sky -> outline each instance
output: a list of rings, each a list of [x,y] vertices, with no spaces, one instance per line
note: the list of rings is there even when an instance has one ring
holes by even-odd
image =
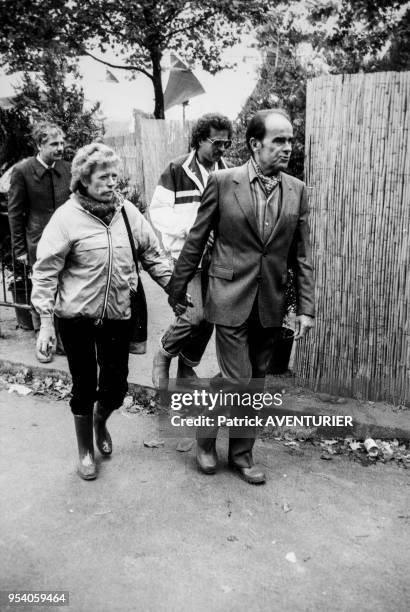
[[[226,69],[213,76],[201,69],[194,70],[194,73],[205,89],[206,93],[192,99],[186,109],[186,119],[195,119],[207,112],[220,112],[233,119],[237,116],[250,93],[251,93],[258,79],[261,60],[260,52],[254,47],[254,37],[248,36],[239,44],[225,52],[224,59],[228,62],[238,64],[235,68]],[[153,112],[154,102],[154,94],[151,81],[140,73],[134,80],[130,80],[128,71],[110,68],[88,57],[82,57],[79,64],[86,99],[90,102],[101,101],[102,111],[107,123],[113,121],[125,122],[131,128],[133,121],[133,109],[137,108],[146,112]],[[0,97],[13,96],[13,87],[20,78],[18,74],[7,76],[0,72]],[[166,112],[166,119],[182,119],[182,106],[176,106]],[[107,67],[120,83],[113,83],[106,80]],[[165,91],[169,71],[165,69],[163,75],[163,85]],[[170,58],[165,54],[163,63],[165,68],[170,65]],[[103,56],[108,62],[113,60],[107,55]],[[118,57],[114,61],[118,63]]]

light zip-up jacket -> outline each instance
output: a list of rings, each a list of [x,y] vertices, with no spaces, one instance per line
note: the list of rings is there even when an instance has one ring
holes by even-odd
[[[155,189],[149,209],[149,215],[154,228],[161,233],[162,242],[167,253],[174,259],[178,258],[185,242],[187,236],[196,218],[202,194],[205,187],[202,175],[197,162],[196,151],[192,150],[189,154],[178,158],[170,163],[163,172]],[[227,167],[226,161],[222,158],[214,165],[213,172]]]
[[[165,288],[169,280],[171,273],[167,258],[161,250],[153,229],[136,207],[126,200],[116,211],[108,227],[100,219],[84,209],[73,194],[54,214],[45,228],[37,249],[37,260],[33,269],[31,301],[34,307],[43,319],[55,314],[61,318],[87,317],[95,319],[130,319],[130,287],[136,287],[137,277],[126,227],[121,212],[121,206],[125,206],[139,259],[143,267],[158,284]]]

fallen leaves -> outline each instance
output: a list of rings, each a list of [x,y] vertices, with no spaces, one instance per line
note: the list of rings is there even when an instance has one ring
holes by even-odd
[[[24,385],[20,384],[11,384],[8,390],[9,394],[14,392],[21,396],[26,396],[32,392],[32,389]]]
[[[144,440],[144,446],[150,448],[158,448],[165,445],[163,440],[159,440],[153,439],[151,440],[147,440],[149,441]]]
[[[48,376],[44,378],[34,377],[32,371],[28,368],[23,368],[22,370],[13,374],[9,373],[0,375],[0,387],[7,388],[10,394],[14,392],[21,396],[26,396],[32,393],[34,395],[48,395],[58,400],[65,399],[71,394],[71,383],[68,379],[64,379],[60,377],[54,377]]]
[[[194,442],[193,440],[189,439],[184,439],[180,441],[179,441],[176,447],[176,450],[180,452],[187,452],[191,450],[193,446]]]

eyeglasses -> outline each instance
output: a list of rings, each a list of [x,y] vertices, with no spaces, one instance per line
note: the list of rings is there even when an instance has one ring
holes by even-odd
[[[229,139],[215,139],[207,138],[207,141],[211,143],[214,147],[228,149],[231,145],[233,140]]]

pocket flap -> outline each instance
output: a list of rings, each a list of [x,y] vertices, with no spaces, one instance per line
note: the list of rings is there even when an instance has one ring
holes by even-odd
[[[233,269],[230,269],[226,268],[216,265],[212,265],[210,269],[209,270],[209,276],[220,278],[228,280],[232,280],[234,272]]]

